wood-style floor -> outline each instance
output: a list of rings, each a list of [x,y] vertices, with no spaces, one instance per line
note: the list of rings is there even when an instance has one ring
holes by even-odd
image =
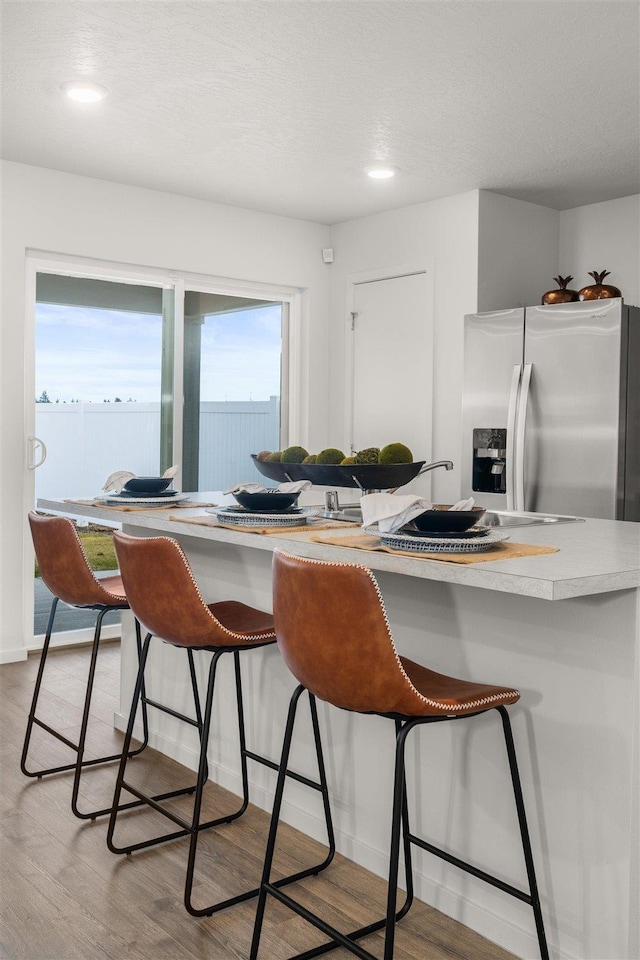
[[[106,818],[83,822],[73,816],[69,806],[71,781],[68,773],[31,781],[20,773],[19,760],[38,661],[37,655],[23,663],[0,666],[0,834],[1,958],[9,960],[246,960],[251,939],[255,901],[240,904],[210,918],[195,919],[186,912],[182,900],[187,851],[185,839],[125,856],[114,856],[106,847]],[[252,806],[238,822],[203,833],[197,862],[194,900],[204,906],[258,884],[268,815]],[[385,884],[381,880],[338,855],[327,871],[296,886],[296,896],[345,931],[369,922],[384,913]],[[395,960],[514,960],[512,955],[417,900],[409,914],[398,926]],[[78,729],[88,658],[87,649],[68,649],[51,654],[42,695],[43,719],[63,727],[70,738]],[[118,705],[119,645],[111,642],[101,650],[94,692],[91,750],[117,749],[121,739],[111,724]],[[323,935],[269,897],[259,960],[281,960],[323,942]],[[193,773],[148,748],[135,762],[141,782],[160,790],[192,783]],[[278,867],[290,873],[322,859],[322,847],[285,825],[280,833]],[[116,766],[89,769],[83,776],[82,802],[109,805]],[[169,830],[170,822],[156,814],[137,811],[125,816],[122,829],[142,837],[145,829]],[[34,758],[50,765],[54,755],[67,762],[71,751],[38,730],[34,735]],[[207,811],[227,809],[233,797],[211,783],[206,800]],[[378,934],[367,938],[366,947],[381,957],[382,943]],[[341,948],[328,955],[342,959],[353,955]]]

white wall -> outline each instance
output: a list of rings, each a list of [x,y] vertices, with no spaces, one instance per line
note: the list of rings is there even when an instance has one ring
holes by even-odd
[[[344,439],[344,380],[346,329],[349,307],[349,275],[372,270],[426,269],[433,286],[434,353],[434,387],[433,460],[452,459],[456,468],[450,472],[439,470],[432,473],[431,495],[438,501],[447,502],[450,497],[457,499],[460,483],[462,317],[477,309],[478,215],[478,191],[474,191],[446,199],[420,204],[340,224],[331,228],[335,259],[332,267],[330,336],[331,392],[329,397],[331,441],[340,444]],[[402,439],[402,421],[412,412],[398,408],[398,438]],[[389,336],[393,336],[393,318],[390,318]],[[421,459],[419,450],[413,453]]]
[[[608,269],[612,272],[609,281],[620,288],[627,303],[640,305],[640,194],[560,212],[481,190],[479,196],[478,281],[478,311],[490,310],[538,304],[543,293],[555,287],[553,277],[558,274],[574,276],[571,288],[578,289],[592,282],[588,271]]]
[[[298,287],[304,289],[302,325],[303,384],[307,397],[301,419],[307,435],[294,439],[320,449],[327,441],[326,404],[328,368],[327,345],[327,319],[329,303],[329,277],[320,251],[329,244],[329,229],[324,226],[4,161],[2,167],[2,266],[3,270],[2,369],[2,498],[0,506],[0,534],[2,575],[0,614],[0,660],[24,649],[22,625],[22,536],[26,520],[23,507],[23,471],[25,435],[22,411],[26,364],[33,360],[25,355],[25,250],[32,249],[78,257],[219,276],[232,279]]]
[[[558,231],[559,215],[557,211],[527,202],[516,200],[486,191],[480,191],[479,198],[478,279],[478,311],[487,311],[539,304],[543,293],[555,286],[553,279],[558,269]]]
[[[576,208],[561,212],[559,216],[559,270],[564,277],[569,272],[575,279],[571,286],[577,290],[593,282],[588,275],[589,271],[609,270],[612,275],[605,280],[619,287],[627,304],[640,305],[640,194],[605,202]]]
[[[432,473],[431,494],[436,501],[447,502],[458,497],[460,488],[463,314],[539,303],[543,293],[554,287],[553,276],[571,272],[581,287],[589,281],[587,270],[611,268],[613,282],[620,286],[627,302],[640,304],[640,233],[638,196],[562,212],[485,191],[475,191],[333,226],[331,236],[335,259],[331,269],[330,365],[332,386],[329,398],[330,442],[342,445],[344,438],[344,383],[346,328],[349,310],[349,275],[379,269],[426,267],[433,280],[434,364],[433,459],[453,459],[455,471]],[[402,418],[408,415],[406,410],[398,410],[398,437],[402,435]]]

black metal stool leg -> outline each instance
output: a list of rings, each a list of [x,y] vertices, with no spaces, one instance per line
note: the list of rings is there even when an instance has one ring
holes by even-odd
[[[342,946],[363,960],[375,960],[375,956],[357,944],[357,940],[386,926],[387,916],[366,926],[346,934],[341,933],[278,889],[284,882],[271,883],[270,878],[289,755],[298,700],[305,687],[300,686],[295,690],[290,703],[272,815],[249,960],[257,960],[267,894],[270,894],[331,938],[329,942],[296,955],[292,960],[309,960]],[[398,829],[402,834],[407,882],[407,897],[401,909],[395,914],[395,894],[391,908],[394,923],[406,914],[413,900],[413,881],[411,873],[411,860],[408,811],[406,788],[403,771],[396,805]],[[321,771],[320,780],[325,791],[323,795],[328,826],[330,822],[329,801],[323,762],[315,698],[309,693],[319,764]],[[332,848],[322,868],[331,861],[333,854]],[[396,878],[399,855],[399,839],[396,860]],[[407,735],[402,730],[402,743]],[[333,833],[331,828],[331,844],[333,844]],[[396,728],[400,730],[400,724],[396,721]]]
[[[77,749],[77,760],[72,792],[71,806],[73,814],[80,819],[94,819],[111,813],[111,806],[88,812],[81,811],[78,806],[78,799],[81,775],[83,770],[86,766],[116,761],[121,759],[120,753],[92,761],[83,761],[86,740],[97,660],[100,647],[100,638],[103,619],[110,608],[103,608],[99,613],[97,618],[88,676],[82,722]],[[148,743],[148,727],[143,677],[141,696],[143,727],[143,741],[140,746],[128,752],[129,758],[140,754],[146,747]],[[141,650],[140,641],[140,626],[136,619],[136,638],[139,663]]]
[[[77,818],[86,819],[92,818],[106,811],[100,811],[85,814],[79,811],[77,804],[80,780],[83,765],[83,761],[87,730],[89,719],[94,680],[103,618],[107,612],[107,608],[103,608],[98,614],[96,622],[90,660],[82,719],[77,749],[77,760],[72,791],[71,804],[72,811]]]
[[[404,844],[405,856],[410,850],[410,843],[407,838],[408,828],[408,816],[406,796],[405,753],[406,737],[412,728],[411,724],[396,722],[396,740],[394,786],[390,854],[387,897],[387,910],[385,928],[384,960],[393,960],[396,917],[397,884],[402,827],[404,826]],[[403,915],[407,912],[413,898],[413,886],[411,878],[411,888],[407,893],[407,897],[403,910]],[[407,878],[411,876],[409,860]]]
[[[247,763],[249,757],[278,770],[278,765],[246,749],[246,742],[239,652],[234,650],[234,661],[238,714],[240,751],[243,792],[241,805],[234,813],[203,823],[199,823],[202,792],[206,782],[206,757],[211,718],[215,665],[212,661],[205,711],[200,767],[191,828],[191,838],[184,900],[187,911],[194,916],[210,916],[233,905],[256,897],[260,891],[257,887],[203,908],[196,908],[191,900],[198,836],[202,830],[238,819],[246,810],[249,800],[249,789]],[[330,863],[335,853],[335,843],[315,700],[310,697],[310,704],[319,774],[318,783],[286,769],[284,774],[321,792],[328,837],[328,854],[322,862],[276,882],[276,886],[282,886],[318,873]],[[220,654],[213,656],[216,662]]]
[[[52,735],[57,736],[56,732],[36,719],[35,715],[42,681],[46,664],[58,602],[58,598],[54,597],[51,605],[47,628],[36,679],[27,725],[21,758],[20,767],[23,774],[29,777],[41,777],[45,775],[74,767],[76,764],[36,771],[29,770],[26,765],[29,747],[34,723],[48,730]],[[65,738],[63,742],[72,747],[75,746]]]
[[[194,916],[208,916],[217,911],[248,898],[246,893],[201,909],[193,906],[191,898],[199,833],[214,826],[231,822],[244,814],[248,801],[244,797],[240,808],[233,813],[202,823],[200,821],[203,791],[208,777],[207,753],[211,722],[211,717],[217,664],[224,651],[219,651],[214,654],[210,665],[204,715],[201,728],[201,744],[198,773],[191,824],[189,829],[190,841],[184,896],[184,903],[188,912]],[[241,687],[238,689],[239,669],[236,673],[236,684],[238,697],[241,755],[244,748],[244,731]],[[242,754],[243,770],[243,786],[246,780],[246,762]]]
[[[405,773],[403,786],[402,807],[401,818],[402,816],[402,828],[403,846],[405,865],[405,873],[406,895],[405,901],[400,910],[396,913],[395,918],[396,923],[404,917],[408,912],[412,904],[414,896],[411,843],[406,782],[406,773]],[[396,719],[396,740],[402,727],[402,722]],[[404,766],[406,772],[406,760],[403,760]]]
[[[99,765],[120,760],[120,753],[88,760],[84,760],[84,754],[95,672],[103,618],[107,612],[126,608],[114,606],[110,607],[92,608],[98,610],[92,645],[82,718],[78,741],[74,742],[37,717],[36,712],[53,630],[53,626],[59,600],[54,596],[52,603],[29,714],[21,758],[20,767],[25,777],[40,778],[53,774],[74,771],[71,805],[73,813],[81,819],[90,819],[109,813],[111,808],[84,813],[79,810],[77,804],[81,773],[86,767]],[[34,725],[38,726],[76,753],[76,759],[72,762],[37,770],[28,770],[27,761],[31,738]],[[132,756],[140,752],[147,746],[146,720],[146,706],[143,704],[143,722],[145,726],[145,739],[141,746],[129,754]],[[139,642],[139,626],[136,621],[137,637]],[[138,643],[138,656],[140,651],[140,643]]]
[[[193,650],[188,648],[187,651],[189,670],[193,695],[196,718],[196,723],[201,745],[203,737],[203,722],[201,705],[194,660],[194,654]],[[206,767],[205,780],[208,776],[208,766]]]
[[[242,816],[248,806],[249,786],[248,782],[247,759],[251,758],[273,769],[280,769],[276,763],[247,749],[244,722],[244,712],[239,651],[225,647],[214,652],[210,662],[204,712],[202,713],[192,655],[193,650],[188,650],[190,673],[194,696],[196,719],[194,720],[148,698],[147,703],[197,727],[200,740],[197,780],[194,786],[151,797],[146,795],[125,780],[126,764],[130,754],[130,745],[136,713],[144,690],[144,677],[151,636],[147,635],[141,652],[140,663],[118,774],[107,834],[107,846],[114,853],[128,853],[189,835],[190,841],[184,895],[186,911],[195,916],[207,916],[258,895],[259,887],[202,908],[195,907],[192,901],[192,893],[199,833],[212,827],[232,822]],[[207,751],[210,731],[217,665],[222,653],[233,652],[236,686],[243,793],[240,805],[235,811],[201,823],[203,793],[208,777]],[[182,829],[123,847],[117,846],[113,839],[118,811],[146,804],[177,824]],[[277,881],[272,885],[277,888],[318,873],[330,864],[335,852],[335,843],[315,700],[310,696],[310,704],[319,775],[318,782],[284,768],[282,777],[290,777],[321,792],[328,837],[328,852],[322,862]],[[187,820],[162,806],[159,801],[186,794],[195,793],[191,819]],[[123,789],[139,799],[123,805],[120,800]]]
[[[299,685],[294,692],[290,702],[284,736],[279,769],[269,830],[257,907],[250,953],[250,960],[257,960],[260,939],[266,903],[267,892],[272,892],[270,888],[270,879],[280,814],[294,726],[298,702],[300,697],[304,690],[303,686]]]
[[[129,757],[133,757],[140,754],[147,747],[149,734],[148,727],[147,703],[145,686],[143,677],[143,682],[140,699],[143,730],[143,739],[141,745],[137,748],[129,752]],[[134,617],[136,638],[136,644],[138,667],[140,663],[142,648],[141,630],[139,621]]]
[[[249,792],[248,773],[246,740],[244,716],[244,706],[242,684],[240,659],[238,651],[234,651],[234,665],[236,688],[236,696],[239,732],[239,738],[240,756],[243,797],[242,813],[246,810],[249,802]]]
[[[549,960],[549,955],[540,902],[528,828],[522,791],[512,731],[508,712],[503,705],[497,708],[501,716],[518,818],[532,906],[541,956],[542,960]]]
[[[317,712],[316,697],[309,692],[309,701],[317,760],[319,775],[319,782],[322,799],[328,838],[328,850],[327,855],[320,865],[313,871],[315,875],[325,869],[333,860],[335,853],[335,838],[331,813],[329,795],[322,745]]]
[[[401,908],[395,913],[396,898],[395,883],[393,887],[394,893],[392,900],[390,895],[391,883],[388,888],[388,911],[383,918],[343,935],[350,942],[356,941],[372,933],[386,928],[389,923],[396,924],[408,913],[414,899],[411,846],[406,783],[403,775],[402,792],[398,812],[399,822],[401,826],[405,866],[406,898]],[[333,939],[329,942],[297,955],[291,960],[309,960],[335,949],[343,944]],[[401,720],[396,720],[396,739],[404,726]],[[394,803],[392,815],[392,831],[396,808]],[[364,951],[367,957],[374,956]],[[331,936],[330,928],[326,931]],[[396,859],[399,860],[399,851]],[[308,917],[311,923],[315,922]]]
[[[142,647],[139,667],[117,777],[107,833],[107,846],[114,854],[128,853],[174,839],[188,835],[190,831],[184,820],[161,807],[159,801],[194,793],[196,785],[167,792],[153,796],[146,795],[125,780],[126,765],[130,755],[130,747],[137,710],[141,699],[145,681],[145,669],[152,635],[148,633]],[[118,812],[147,804],[182,827],[177,831],[124,847],[118,847],[113,839]],[[192,723],[197,726],[196,722],[147,698],[147,703],[158,707],[178,718]],[[121,804],[120,799],[123,789],[139,799]]]

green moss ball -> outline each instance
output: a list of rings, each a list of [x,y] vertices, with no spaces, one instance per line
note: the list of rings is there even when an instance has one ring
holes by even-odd
[[[344,459],[345,455],[342,451],[336,448],[326,448],[317,455],[316,464],[340,464],[343,459]]]
[[[413,463],[413,453],[406,445],[396,442],[385,446],[380,450],[379,457],[380,464],[390,464]]]
[[[313,454],[309,454],[311,455],[306,456],[302,462],[304,464],[315,464],[317,459],[317,455]]]
[[[282,463],[302,463],[305,458],[309,455],[307,450],[300,446],[291,446],[282,451],[281,457],[280,459]]]
[[[369,447],[357,452],[355,456],[355,464],[378,464],[380,451],[378,447]]]
[[[340,465],[351,465],[356,463],[356,459],[355,456],[349,456],[345,458],[341,461]]]
[[[267,458],[267,462],[281,462],[282,451],[277,451],[270,454]]]

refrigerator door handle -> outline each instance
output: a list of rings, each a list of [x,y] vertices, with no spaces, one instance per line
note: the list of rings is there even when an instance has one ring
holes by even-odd
[[[519,511],[525,510],[525,492],[524,488],[525,468],[524,461],[527,412],[533,363],[524,364],[521,382],[516,424],[515,457],[514,469],[515,477],[515,509]]]
[[[506,462],[506,479],[505,477],[507,499],[506,506],[509,511],[516,510],[515,489],[516,473],[515,464],[517,452],[516,445],[516,421],[518,405],[518,397],[522,372],[522,365],[516,364],[513,368],[507,417]]]

